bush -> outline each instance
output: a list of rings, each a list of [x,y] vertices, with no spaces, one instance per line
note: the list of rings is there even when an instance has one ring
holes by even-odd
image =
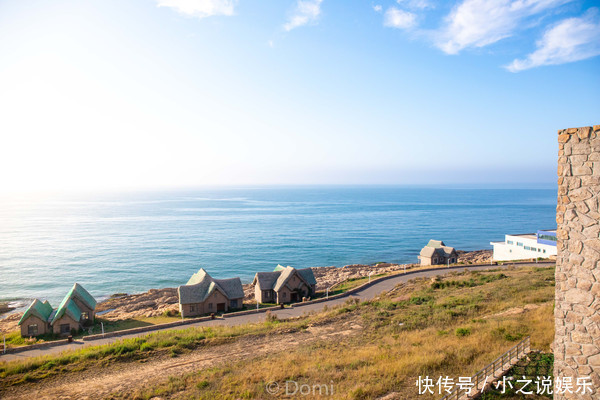
[[[429,302],[433,298],[430,296],[414,296],[410,298],[410,303],[418,305]]]
[[[456,336],[461,337],[467,336],[471,334],[471,330],[468,328],[457,328],[455,332]]]
[[[154,349],[153,346],[148,343],[143,343],[140,347],[140,351],[152,351]]]
[[[203,380],[203,381],[198,382],[196,386],[197,386],[198,389],[204,389],[210,385],[210,384],[207,380]]]
[[[278,319],[277,315],[273,313],[269,310],[268,310],[265,315],[266,321],[269,322],[273,322],[278,321]]]

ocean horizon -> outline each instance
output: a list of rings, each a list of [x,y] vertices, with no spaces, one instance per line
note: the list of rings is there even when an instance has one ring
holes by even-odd
[[[329,186],[295,187],[262,186],[258,187],[231,187],[68,196],[35,201],[4,201],[0,210],[0,275],[2,279],[0,299],[21,307],[35,298],[48,299],[55,307],[75,282],[79,282],[100,300],[114,293],[140,293],[153,288],[174,287],[185,283],[201,266],[216,278],[239,276],[245,284],[250,282],[257,271],[271,271],[278,263],[300,268],[383,262],[416,263],[419,252],[429,239],[438,239],[460,250],[491,249],[490,241],[502,241],[505,234],[524,233],[555,227],[556,188],[489,188],[437,186]]]

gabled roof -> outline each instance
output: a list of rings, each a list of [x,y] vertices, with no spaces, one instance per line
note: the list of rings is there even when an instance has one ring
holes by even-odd
[[[204,302],[209,295],[216,289],[216,285],[211,279],[205,279],[200,282],[192,285],[183,285],[178,287],[179,300],[180,304],[184,304],[199,303]]]
[[[301,269],[297,269],[298,272],[303,279],[310,285],[316,285],[317,283],[316,279],[313,272],[312,268],[305,268]]]
[[[449,256],[456,250],[452,247],[446,246],[443,241],[434,240],[430,240],[426,246],[420,251],[420,256],[425,257],[433,257],[434,254]]]
[[[292,267],[288,266],[280,272],[280,274],[273,288],[275,291],[279,291],[283,286],[293,275],[295,271],[296,270]]]
[[[53,308],[47,300],[42,302],[36,298],[27,309],[23,315],[18,323],[19,326],[27,319],[32,316],[34,316],[40,319],[45,322],[48,322],[49,318],[53,311]]]
[[[226,296],[230,299],[235,299],[244,298],[245,296],[240,278],[236,277],[235,278],[221,279],[214,279],[215,283],[225,292]]]
[[[66,313],[69,316],[76,321],[80,320],[82,312],[73,300],[75,297],[90,309],[94,310],[96,306],[96,301],[87,290],[77,283],[75,283],[58,307],[50,323],[52,325]]]
[[[187,284],[178,287],[178,291],[180,304],[186,304],[199,303],[203,302],[216,290],[220,291],[223,295],[229,299],[236,299],[243,298],[244,294],[240,278],[218,279],[213,279],[202,267],[198,272],[192,275]]]
[[[455,249],[452,247],[447,246],[443,246],[442,249],[446,256],[450,256],[454,251],[455,253]]]
[[[432,240],[430,240],[427,245],[427,247],[440,248],[444,246],[446,245],[442,242],[444,241]]]
[[[436,250],[434,247],[424,246],[420,253],[420,256],[427,257],[432,257],[434,254]]]
[[[449,246],[445,246],[442,241],[430,240],[428,244],[420,251],[420,256],[429,258],[436,254],[440,256],[445,256],[447,257],[451,255],[455,252],[454,248]]]
[[[296,269],[290,266],[285,267],[278,265],[273,272],[260,272],[256,274],[252,284],[258,284],[260,290],[271,290],[279,291],[295,273],[309,286],[316,285],[316,280],[312,268]]]
[[[285,267],[279,264],[275,267],[274,272],[281,271],[285,269]]]
[[[187,285],[193,285],[199,283],[206,277],[210,279],[212,279],[208,273],[202,268],[200,268],[198,272],[193,274],[186,284]]]
[[[261,290],[266,290],[273,289],[274,286],[281,273],[280,271],[274,272],[257,272],[253,281],[253,284],[257,284]]]

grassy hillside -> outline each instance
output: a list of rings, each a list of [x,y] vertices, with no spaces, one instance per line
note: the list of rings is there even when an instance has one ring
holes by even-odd
[[[214,399],[273,398],[266,390],[267,383],[275,382],[280,386],[279,396],[285,391],[285,381],[295,381],[299,385],[325,385],[334,392],[333,398],[368,399],[396,392],[397,398],[414,399],[433,399],[441,396],[418,395],[415,381],[419,375],[432,377],[447,376],[454,378],[471,375],[508,349],[524,336],[531,335],[532,347],[547,352],[553,337],[554,268],[502,269],[473,273],[457,273],[442,279],[420,279],[402,285],[372,301],[361,303],[351,300],[342,306],[319,314],[283,322],[272,319],[265,323],[229,328],[194,329],[152,334],[146,338],[126,341],[50,358],[41,358],[22,363],[0,364],[1,387],[35,385],[38,380],[59,380],[66,374],[75,374],[81,370],[144,362],[162,357],[174,357],[210,346],[225,345],[246,336],[266,336],[269,343],[276,343],[281,335],[306,335],[317,332],[316,339],[253,356],[201,369],[182,375],[166,376],[162,382],[157,381],[112,394],[111,398],[133,398],[148,399],[153,397]],[[334,333],[318,335],[322,326],[336,327]],[[315,392],[301,398],[324,398]]]

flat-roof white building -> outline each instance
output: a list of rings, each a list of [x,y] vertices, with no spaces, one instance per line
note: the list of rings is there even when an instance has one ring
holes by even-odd
[[[493,242],[489,243],[493,246],[493,261],[505,261],[520,260],[540,258],[547,258],[557,255],[556,238],[556,230],[546,230],[535,233],[509,235],[505,235],[505,242]]]

